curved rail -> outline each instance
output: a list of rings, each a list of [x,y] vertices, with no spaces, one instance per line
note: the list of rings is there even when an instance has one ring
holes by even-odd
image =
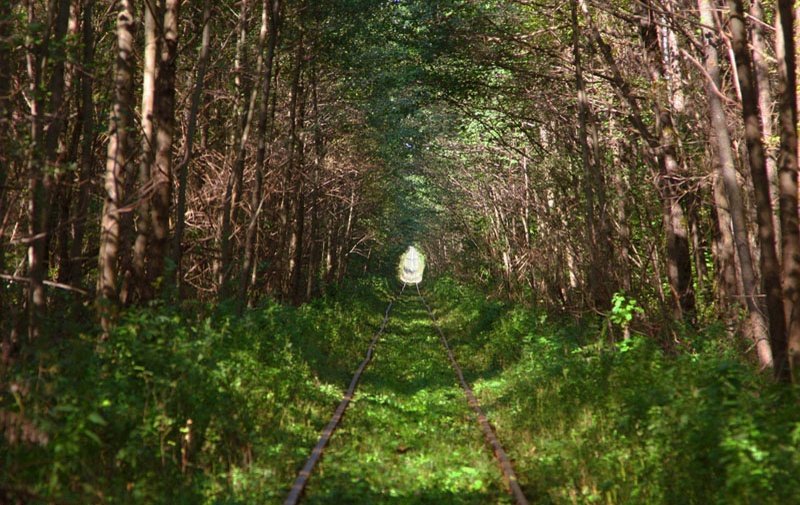
[[[301,470],[293,484],[289,494],[284,502],[284,505],[296,505],[299,501],[316,464],[320,459],[333,433],[337,427],[354,395],[357,386],[363,372],[371,360],[378,340],[385,330],[391,309],[395,300],[391,300],[387,307],[380,327],[373,337],[369,346],[365,357],[356,371],[344,396],[331,419],[322,432],[310,456]],[[405,288],[405,283],[400,291],[401,296]]]
[[[529,502],[522,491],[510,460],[507,455],[479,404],[470,386],[466,380],[461,369],[456,360],[447,340],[426,300],[422,295],[417,284],[417,292],[424,305],[445,348],[451,364],[454,369],[467,398],[468,403],[476,415],[487,442],[491,447],[500,466],[506,483],[510,492],[514,497],[518,505],[528,505]]]

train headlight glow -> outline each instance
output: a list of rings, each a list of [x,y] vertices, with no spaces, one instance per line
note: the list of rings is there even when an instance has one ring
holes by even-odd
[[[425,265],[424,257],[414,246],[410,246],[401,257],[399,267],[399,277],[401,282],[408,284],[418,284],[422,281]]]

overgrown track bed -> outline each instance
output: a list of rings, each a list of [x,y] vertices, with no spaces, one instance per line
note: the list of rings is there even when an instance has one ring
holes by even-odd
[[[518,505],[528,505],[527,499],[522,491],[510,460],[507,455],[489,422],[468,382],[467,382],[443,332],[437,323],[436,317],[416,284],[417,293],[425,307],[447,353],[448,358],[466,395],[468,403],[476,415],[482,431],[500,466],[505,482]]]
[[[333,421],[342,418],[343,409],[341,405],[313,452],[285,503],[296,503],[303,494],[307,503],[323,504],[368,503],[416,504],[421,503],[474,504],[527,502],[520,492],[515,492],[516,479],[512,473],[503,475],[511,491],[510,495],[479,431],[475,429],[475,417],[463,400],[464,394],[453,377],[454,358],[442,352],[442,343],[447,343],[436,326],[422,296],[409,293],[394,305],[391,325],[384,319],[380,351],[375,353],[373,363],[363,374],[357,396],[349,389],[342,403],[352,401],[346,420],[338,427],[336,437],[330,437]],[[478,418],[491,431],[483,413]],[[497,455],[500,446],[490,442],[490,446]],[[324,459],[319,458],[329,440]],[[309,478],[317,462],[317,470],[313,478]],[[380,335],[376,335],[371,346],[372,350]],[[456,364],[456,375],[464,379]],[[501,470],[511,466],[500,462]],[[469,404],[477,406],[473,396]]]
[[[283,505],[293,505],[299,502],[314,468],[319,460],[333,433],[341,421],[345,411],[352,399],[359,381],[366,367],[372,359],[377,341],[385,330],[391,310],[395,300],[391,300],[387,306],[380,327],[373,337],[364,358],[357,369],[343,398],[331,419],[324,429],[308,460],[299,473]],[[405,284],[400,293],[401,297],[405,289]]]

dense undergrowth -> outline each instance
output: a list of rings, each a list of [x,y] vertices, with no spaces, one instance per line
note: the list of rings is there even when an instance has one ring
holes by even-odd
[[[393,289],[386,281],[365,280],[297,309],[269,302],[238,317],[232,307],[157,305],[127,312],[106,342],[88,329],[40,349],[9,373],[0,401],[0,503],[279,503],[336,404],[380,319]],[[552,319],[538,310],[491,301],[478,292],[444,279],[427,289],[445,331],[510,455],[531,503],[797,504],[800,485],[800,415],[796,393],[756,372],[736,343],[713,329],[682,337],[682,351],[666,353],[645,336],[612,343],[602,336],[603,321],[577,323]],[[376,386],[392,385],[392,374],[400,374],[400,388],[390,396],[367,391],[363,405],[372,406],[361,422],[354,414],[335,443],[350,451],[345,434],[379,429],[375,442],[398,439],[385,453],[402,465],[427,443],[420,433],[462,433],[442,425],[439,412],[461,419],[450,404],[464,400],[454,393],[440,398],[412,377],[427,377],[439,342],[400,310],[402,337],[426,347],[424,353],[407,351],[403,363],[392,362],[386,350],[395,345],[402,354],[403,343],[379,345],[371,370]],[[440,448],[418,465],[430,499],[450,479],[454,490],[461,489],[464,467],[433,471],[453,455]],[[326,475],[348,475],[349,482],[324,482],[325,489],[348,489],[352,496],[374,496],[381,484],[357,494],[361,462]],[[412,474],[385,472],[387,481],[412,482]],[[447,388],[447,369],[432,374]],[[387,502],[416,503],[412,494]],[[381,412],[402,411],[397,423]]]
[[[35,373],[13,372],[0,406],[6,438],[0,442],[0,502],[101,503],[270,503],[281,499],[336,404],[381,317],[387,286],[385,282],[365,281],[341,289],[339,293],[295,309],[271,303],[237,316],[233,307],[175,306],[164,304],[127,312],[107,341],[101,343],[96,332],[88,331],[36,355]]]
[[[754,370],[742,357],[738,344],[713,329],[682,337],[688,344],[680,353],[666,353],[643,335],[615,343],[598,339],[602,325],[551,320],[543,313],[490,301],[476,292],[449,282],[439,282],[432,292],[446,331],[501,437],[515,460],[516,468],[529,498],[533,503],[684,504],[800,504],[800,413],[796,394]]]

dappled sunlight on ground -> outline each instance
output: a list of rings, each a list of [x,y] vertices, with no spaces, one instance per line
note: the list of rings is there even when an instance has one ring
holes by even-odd
[[[378,345],[374,359],[364,376],[354,402],[337,432],[307,490],[306,503],[398,503],[486,504],[511,502],[502,482],[500,472],[469,409],[423,306],[415,294],[406,293],[396,305],[385,335]]]

